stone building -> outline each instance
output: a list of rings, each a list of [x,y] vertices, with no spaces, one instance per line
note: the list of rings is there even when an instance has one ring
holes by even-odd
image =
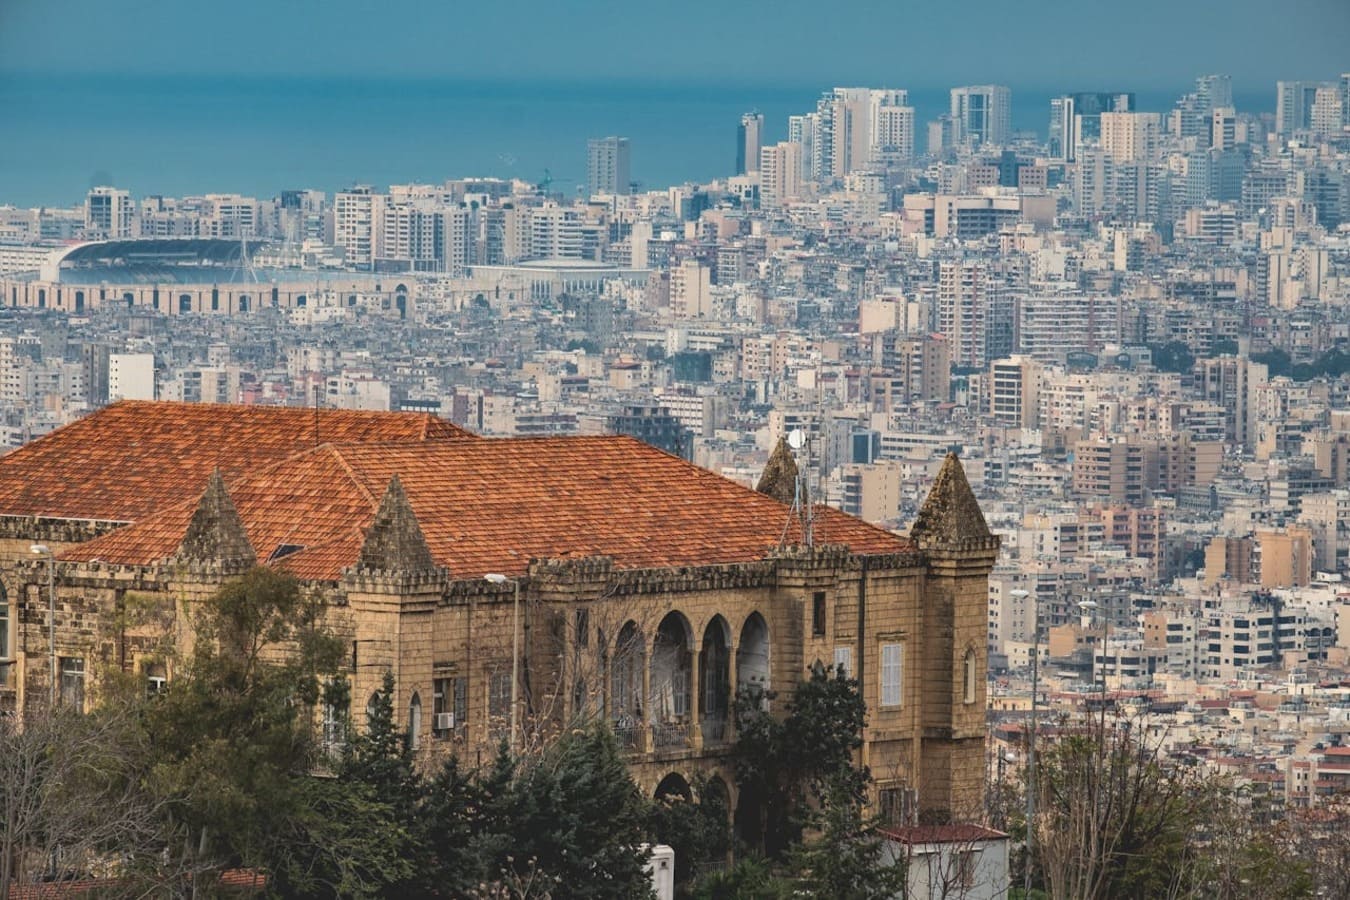
[[[821,506],[808,516],[779,500],[790,473],[753,492],[626,436],[482,440],[424,416],[124,402],[0,459],[0,570],[4,583],[0,656],[9,660],[0,698],[19,710],[46,704],[55,657],[60,702],[83,705],[96,699],[100,673],[111,668],[142,673],[150,690],[173,682],[171,646],[190,639],[189,612],[228,579],[257,564],[287,569],[325,598],[332,625],[352,641],[348,675],[358,711],[392,672],[399,715],[422,759],[453,752],[473,763],[508,736],[526,751],[582,718],[611,721],[645,789],[687,793],[695,774],[717,775],[734,807],[754,803],[735,795],[727,752],[734,737],[730,712],[738,689],[751,685],[786,692],[817,663],[842,666],[861,682],[869,712],[861,755],[876,779],[881,809],[898,822],[973,818],[981,810],[984,737],[987,579],[998,549],[955,456],[948,457],[907,539]],[[56,639],[48,646],[48,577],[55,583]],[[783,445],[770,469],[783,475],[793,468]],[[315,711],[331,724],[339,710]]]

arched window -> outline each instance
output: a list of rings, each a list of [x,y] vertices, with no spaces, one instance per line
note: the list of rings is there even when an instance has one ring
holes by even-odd
[[[977,658],[974,648],[968,648],[964,656],[963,667],[964,703],[971,704],[976,702],[977,692],[976,680],[977,674]]]
[[[0,660],[8,660],[10,656],[10,610],[6,591],[3,582],[0,582]]]
[[[414,693],[410,702],[409,707],[408,746],[411,751],[415,751],[419,748],[422,719],[422,709],[419,693]]]

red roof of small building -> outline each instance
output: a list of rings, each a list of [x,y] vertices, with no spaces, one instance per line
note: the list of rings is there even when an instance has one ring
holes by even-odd
[[[879,829],[882,835],[900,843],[909,844],[966,843],[1005,839],[1009,836],[1003,832],[975,824],[951,824],[949,825],[927,825],[896,827],[887,827]]]
[[[417,444],[324,445],[262,470],[226,476],[228,490],[259,561],[273,557],[303,579],[334,580],[356,562],[368,528],[391,479],[397,474],[433,557],[456,578],[478,577],[487,573],[524,574],[531,559],[606,556],[620,569],[741,563],[763,559],[776,545],[801,541],[795,517],[780,502],[627,436],[429,441]],[[189,499],[164,508],[140,522],[63,552],[61,559],[149,566],[173,555],[179,547],[208,477],[204,473]],[[855,554],[873,555],[911,551],[909,541],[833,509],[819,508],[814,524],[817,544],[847,544]]]
[[[13,516],[130,522],[171,504],[199,496],[209,475],[217,467],[229,478],[278,461],[321,443],[339,443],[444,441],[477,437],[445,420],[428,414],[351,411],[293,407],[127,401],[116,403],[0,457],[0,516]]]

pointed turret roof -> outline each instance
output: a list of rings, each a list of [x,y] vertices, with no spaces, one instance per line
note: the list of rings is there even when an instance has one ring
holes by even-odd
[[[248,567],[256,564],[256,555],[235,505],[226,487],[221,471],[217,468],[212,473],[190,521],[175,555],[177,559],[193,562],[210,563]]]
[[[434,571],[436,566],[421,528],[398,475],[394,474],[390,479],[385,494],[368,530],[356,564],[361,569],[394,573],[415,574]]]
[[[770,456],[756,487],[756,491],[769,496],[790,506],[796,498],[796,482],[799,471],[786,437],[781,437]]]
[[[910,531],[910,537],[921,549],[938,548],[956,549],[974,542],[985,542],[993,538],[956,453],[950,452],[944,461]]]

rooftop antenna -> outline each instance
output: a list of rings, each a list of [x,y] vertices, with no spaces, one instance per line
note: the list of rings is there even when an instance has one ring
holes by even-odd
[[[319,412],[320,396],[320,384],[316,382],[313,387],[314,395],[314,404],[313,408],[314,414],[314,439],[316,448],[320,447],[320,416]]]
[[[809,441],[805,432],[800,428],[794,428],[787,437],[789,447],[794,451],[794,456],[806,449],[805,465],[798,464],[794,490],[793,511],[798,515],[801,526],[802,545],[810,549],[813,545],[813,525],[814,513],[810,493],[810,487],[808,471],[810,466]]]

